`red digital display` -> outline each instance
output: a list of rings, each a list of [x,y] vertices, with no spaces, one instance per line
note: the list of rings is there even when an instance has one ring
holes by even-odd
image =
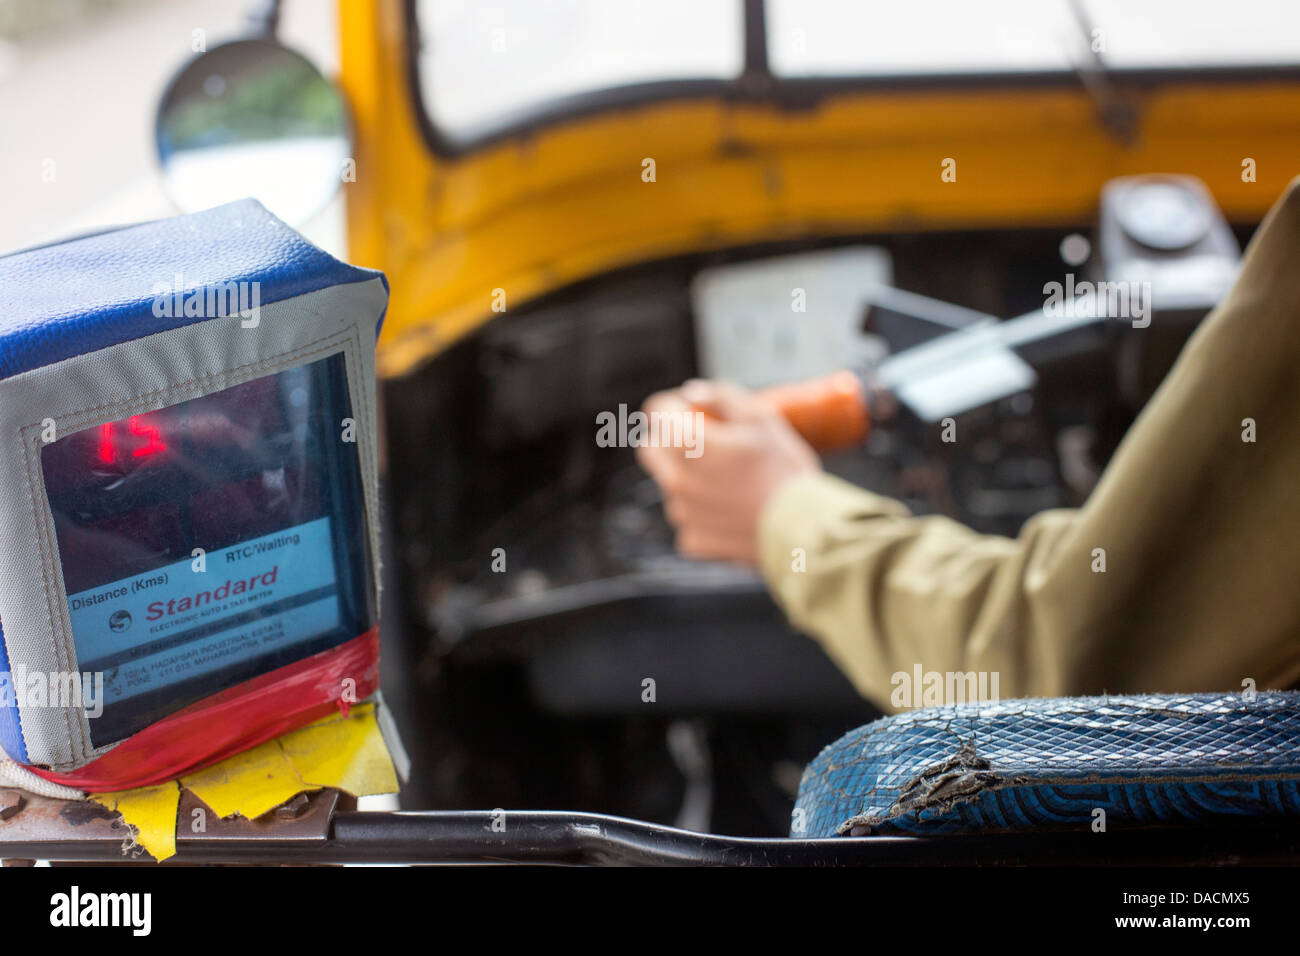
[[[311,363],[138,414],[68,432],[40,448],[42,477],[55,530],[73,640],[82,670],[104,673],[104,713],[91,723],[91,741],[97,746],[121,740],[163,717],[221,690],[337,645],[367,631],[375,622],[360,455],[356,444],[343,441],[337,423],[352,416],[345,356],[337,353]],[[198,554],[206,555],[207,569],[193,562]]]
[[[99,427],[98,458],[101,463],[107,465],[121,464],[125,458],[145,458],[167,450],[158,428],[148,423],[147,416],[140,415],[129,418],[126,422],[109,422]]]

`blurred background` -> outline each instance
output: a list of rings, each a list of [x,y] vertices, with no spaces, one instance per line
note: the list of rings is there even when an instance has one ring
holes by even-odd
[[[828,470],[926,513],[944,513],[981,532],[1012,535],[1039,510],[1079,505],[1189,336],[1234,280],[1242,247],[1300,167],[1300,4],[1290,0],[913,0],[901,3],[800,0],[291,0],[281,4],[202,0],[0,0],[0,252],[253,194],[322,247],[387,274],[392,290],[378,355],[386,434],[384,688],[414,761],[403,804],[423,808],[530,807],[601,811],[735,834],[783,834],[803,766],[837,735],[877,715],[815,643],[789,626],[752,570],[680,558],[656,490],[627,449],[596,446],[592,418],[699,374],[758,388],[846,371],[883,381],[899,399],[899,417],[853,446],[825,450]],[[1149,329],[1102,314],[1047,315],[1045,289],[1065,280],[1151,286]],[[955,417],[963,441],[941,443],[934,423]],[[660,688],[652,708],[641,695],[647,676]]]
[[[180,211],[164,188],[156,152],[154,129],[159,100],[172,75],[192,56],[198,30],[208,48],[241,33],[256,4],[216,0],[0,0],[0,218],[0,254],[87,231],[175,214]],[[284,40],[310,57],[328,75],[335,74],[338,63],[336,4],[310,0],[286,5],[280,27]],[[341,207],[330,224],[321,224],[317,238],[340,251],[342,243]],[[47,179],[52,159],[54,180]]]

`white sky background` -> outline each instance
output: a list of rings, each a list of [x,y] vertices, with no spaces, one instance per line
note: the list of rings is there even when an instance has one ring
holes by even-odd
[[[90,230],[172,215],[178,212],[164,192],[155,157],[153,128],[156,105],[169,78],[190,54],[193,29],[206,29],[208,48],[240,31],[250,4],[239,0],[132,0],[0,47],[0,254]],[[338,67],[334,1],[330,0],[285,0],[281,38],[307,56],[330,77]],[[56,182],[42,182],[43,162],[49,157],[55,161]]]
[[[425,103],[441,129],[462,134],[518,111],[566,95],[650,80],[735,78],[743,66],[742,3],[731,0],[419,0],[418,14],[424,46],[419,68]],[[769,59],[778,76],[835,76],[1066,69],[1087,47],[1065,0],[768,0]],[[1116,68],[1300,62],[1300,0],[1084,0],[1089,20],[1104,31],[1105,57]]]
[[[1081,29],[1064,0],[918,0],[846,3],[841,0],[768,0],[771,61],[777,73],[820,76],[1004,70],[1069,69],[1068,51],[1081,49]],[[1085,0],[1083,7],[1092,26],[1102,30],[1105,60],[1113,67],[1167,67],[1300,61],[1300,2],[1292,0]]]
[[[417,13],[423,44],[420,66],[424,101],[443,129],[459,131],[527,105],[597,89],[655,80],[735,77],[743,65],[742,3],[738,0],[420,0]]]
[[[170,75],[188,55],[194,28],[204,28],[210,46],[240,29],[249,6],[244,0],[130,0],[11,44],[0,41],[0,253],[92,229],[173,214],[153,158],[154,108]],[[426,46],[420,69],[427,102],[448,130],[463,129],[555,97],[645,80],[734,77],[742,67],[741,0],[419,0]],[[1066,68],[1065,46],[1080,41],[1062,0],[769,0],[770,54],[775,70],[793,75],[818,75]],[[1300,0],[1085,0],[1090,18],[1105,31],[1106,57],[1115,67],[1300,62]],[[281,37],[331,75],[337,70],[335,0],[285,0]],[[342,204],[336,203],[312,238],[334,248]],[[56,161],[56,182],[40,178],[46,158]]]

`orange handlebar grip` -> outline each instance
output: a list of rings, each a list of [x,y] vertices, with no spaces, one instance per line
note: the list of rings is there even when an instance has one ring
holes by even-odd
[[[861,379],[851,371],[843,370],[822,378],[771,387],[758,392],[758,396],[782,414],[802,437],[821,453],[859,445],[865,440],[870,430],[870,419],[866,395]]]

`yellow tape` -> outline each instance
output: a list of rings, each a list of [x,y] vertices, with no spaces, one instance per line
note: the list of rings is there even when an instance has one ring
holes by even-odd
[[[175,854],[179,785],[188,788],[216,814],[224,818],[236,814],[252,820],[302,791],[334,787],[357,796],[396,792],[399,788],[396,773],[376,721],[373,702],[352,707],[348,716],[333,715],[181,779],[161,785],[120,792],[96,794],[91,797],[111,810],[119,811],[126,822],[137,829],[137,841],[159,862]]]
[[[181,779],[180,784],[189,789],[219,817],[224,818],[237,813],[249,819],[253,819],[287,800],[299,791],[309,789],[282,750],[280,740],[276,739]]]
[[[284,753],[307,786],[338,788],[357,796],[397,792],[399,786],[394,767],[378,727],[372,703],[353,708],[346,719],[340,714],[326,718],[280,738]]]
[[[126,822],[136,828],[137,842],[156,859],[160,861],[174,855],[176,844],[176,823],[180,791],[175,781],[164,784],[124,791],[92,794],[91,799],[121,814]]]

